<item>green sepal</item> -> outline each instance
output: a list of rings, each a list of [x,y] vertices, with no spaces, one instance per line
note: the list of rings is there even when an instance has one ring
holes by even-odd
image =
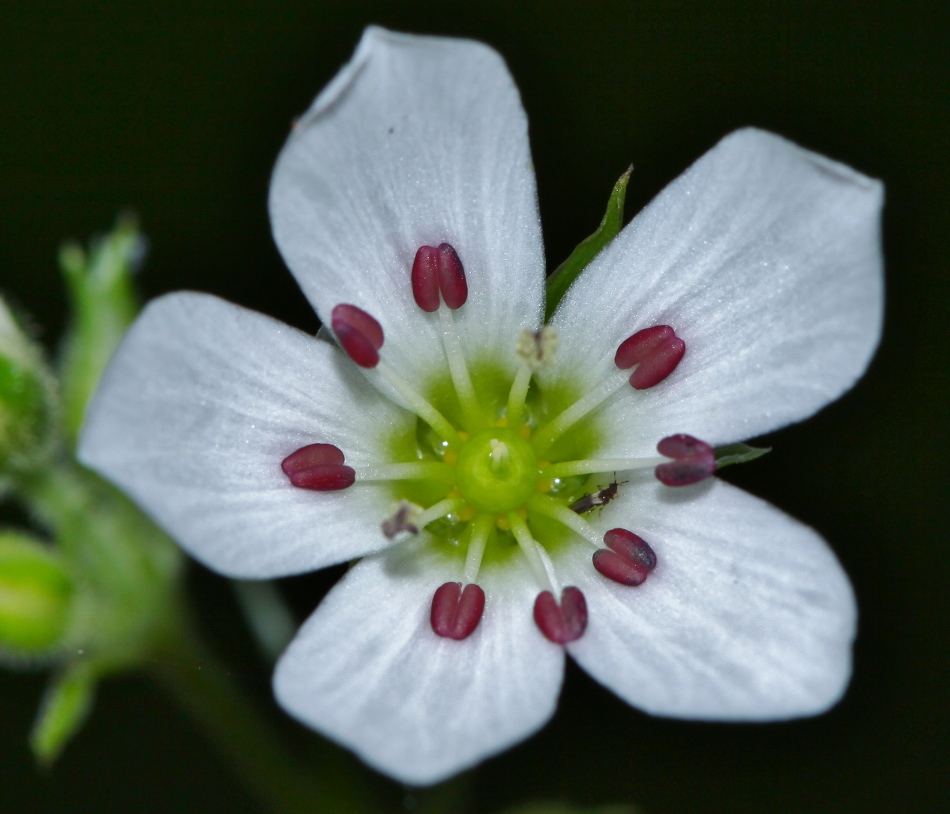
[[[54,677],[46,692],[29,738],[31,749],[37,762],[43,766],[49,766],[54,762],[70,739],[77,733],[87,718],[93,703],[97,679],[96,671],[88,661],[76,661]]]
[[[61,248],[59,258],[61,268],[68,285],[72,308],[72,322],[64,342],[61,369],[64,430],[70,442],[74,444],[82,423],[86,406],[112,354],[139,309],[132,281],[132,274],[143,253],[144,240],[133,217],[125,216],[119,218],[112,232],[92,242],[87,254],[78,243],[69,243]]]
[[[71,602],[74,590],[73,582],[61,557],[47,544],[25,533],[6,531],[0,533],[0,653],[8,654],[16,659],[46,656],[61,647],[67,630]]]
[[[620,231],[623,225],[624,202],[628,182],[633,169],[632,165],[617,181],[610,196],[605,214],[597,230],[578,245],[567,259],[548,276],[546,286],[546,298],[545,321],[549,320],[570,286],[601,250],[607,246]]]
[[[737,443],[716,447],[714,450],[717,470],[730,465],[748,462],[756,459],[771,451],[771,448],[759,448],[748,445],[744,443]]]
[[[54,380],[39,345],[31,340],[4,301],[0,297],[0,478],[5,480],[34,470],[43,465],[48,457],[55,428],[56,401]]]

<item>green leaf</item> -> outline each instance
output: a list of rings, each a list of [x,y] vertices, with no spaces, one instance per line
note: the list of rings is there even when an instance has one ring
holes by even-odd
[[[42,704],[30,736],[30,745],[36,759],[43,766],[51,765],[71,738],[78,732],[88,715],[93,703],[96,681],[96,672],[86,660],[73,663],[52,680]]]
[[[748,462],[756,459],[771,451],[771,448],[759,448],[748,445],[744,443],[737,443],[714,448],[716,463],[716,470],[722,469],[723,467],[735,464]]]
[[[597,230],[578,245],[567,259],[548,277],[546,287],[546,304],[545,321],[549,321],[557,306],[571,285],[601,250],[609,244],[622,228],[626,189],[633,167],[631,166],[616,183],[609,199],[606,212]]]
[[[145,242],[133,217],[120,217],[112,233],[92,242],[88,254],[76,242],[65,245],[60,252],[60,265],[71,294],[72,324],[65,340],[61,367],[64,427],[69,440],[74,443],[82,423],[86,406],[113,352],[139,310],[132,282],[132,274],[143,254]]]

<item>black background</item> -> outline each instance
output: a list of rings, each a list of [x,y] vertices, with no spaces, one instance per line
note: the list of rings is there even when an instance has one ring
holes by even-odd
[[[652,719],[628,707],[571,667],[556,719],[533,739],[485,764],[472,780],[473,810],[491,811],[535,797],[584,803],[633,801],[649,812],[851,812],[935,811],[950,803],[946,779],[947,716],[947,343],[950,156],[950,16],[945,2],[836,3],[528,2],[273,2],[7,3],[0,13],[0,287],[40,321],[52,348],[67,316],[54,256],[61,240],[104,230],[124,206],[138,211],[153,248],[139,284],[146,297],[181,288],[209,291],[313,330],[317,323],[272,245],[265,206],[269,172],[293,118],[348,58],[368,22],[408,31],[469,36],[493,44],[509,62],[528,112],[550,268],[596,225],[614,180],[632,161],[636,166],[627,201],[630,215],[725,133],[747,123],[765,127],[886,181],[887,316],[883,344],[867,375],[852,392],[813,419],[769,437],[776,450],[761,461],[728,471],[728,477],[815,527],[828,538],[854,582],[861,613],[852,687],[839,707],[817,719],[765,726],[711,725]],[[114,679],[102,687],[95,716],[47,777],[33,767],[25,740],[43,684],[42,675],[0,673],[0,812],[257,812],[257,806],[183,715],[142,678]],[[190,580],[207,633],[234,663],[236,677],[268,706],[268,669],[254,657],[225,582],[194,567]],[[301,614],[316,605],[327,576],[293,580],[288,588]],[[288,734],[305,743],[310,737],[288,724]]]

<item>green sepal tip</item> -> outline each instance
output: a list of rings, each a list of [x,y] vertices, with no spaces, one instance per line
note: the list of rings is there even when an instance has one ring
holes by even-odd
[[[735,443],[714,448],[717,471],[727,466],[735,464],[744,463],[754,460],[770,452],[772,448],[757,448],[744,443]]]
[[[47,767],[54,762],[68,742],[79,730],[87,718],[93,703],[97,679],[97,673],[89,661],[78,661],[69,665],[52,679],[42,703],[30,735],[30,746],[35,758],[40,765]]]
[[[606,247],[620,231],[623,225],[624,205],[627,185],[633,170],[632,164],[617,181],[610,196],[605,214],[597,230],[578,245],[567,259],[548,276],[546,286],[546,299],[545,322],[549,321],[558,305],[572,284],[602,249]]]
[[[145,240],[139,231],[136,219],[130,215],[119,216],[115,227],[110,233],[93,241],[87,253],[78,243],[68,243],[60,249],[59,263],[69,289],[72,308],[72,323],[64,342],[61,363],[63,418],[67,438],[74,443],[81,426],[87,404],[114,350],[138,312],[139,307],[132,280],[132,275],[144,252]]]

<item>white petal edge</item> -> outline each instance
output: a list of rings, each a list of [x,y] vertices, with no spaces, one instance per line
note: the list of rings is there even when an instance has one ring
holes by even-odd
[[[283,458],[307,443],[326,442],[339,446],[353,467],[385,461],[388,439],[398,432],[412,432],[414,417],[381,397],[340,351],[285,324],[207,295],[180,292],[153,301],[131,328],[109,366],[87,413],[79,450],[79,459],[124,490],[194,557],[215,570],[234,577],[264,578],[308,571],[381,549],[387,543],[379,528],[393,501],[383,484],[359,484],[340,492],[320,493],[294,488],[279,467]]]
[[[424,553],[421,540],[361,561],[336,585],[305,624],[278,663],[274,677],[275,694],[282,707],[299,720],[353,750],[371,766],[408,784],[429,785],[463,770],[525,738],[543,725],[553,714],[562,679],[564,652],[541,636],[532,621],[532,606],[537,590],[526,566],[518,558],[502,568],[484,569],[477,580],[487,594],[484,619],[469,638],[460,642],[437,637],[428,621],[433,593],[444,582],[461,580],[461,562]]]
[[[851,387],[866,368],[880,337],[883,303],[883,285],[880,225],[883,185],[848,168],[761,130],[745,129],[727,136],[652,201],[591,264],[569,291],[553,319],[561,338],[559,365],[593,382],[614,368],[613,354],[625,337],[651,325],[670,324],[687,345],[686,355],[672,375],[654,388],[638,392],[628,387],[604,407],[602,416],[612,438],[600,455],[649,455],[660,438],[681,431],[715,444],[753,437],[807,417]]]
[[[583,638],[567,647],[571,654],[589,674],[632,705],[656,715],[708,720],[765,721],[812,715],[825,711],[842,696],[851,674],[851,648],[856,626],[856,603],[848,580],[830,548],[817,533],[762,501],[717,479],[675,491],[658,484],[642,483],[606,509],[596,523],[601,530],[621,526],[641,535],[655,550],[659,565],[641,587],[621,586],[599,575],[591,565],[591,551],[579,545],[568,550],[557,563],[586,594],[590,622]]]
[[[423,245],[453,244],[465,265],[469,289],[468,302],[454,314],[463,345],[472,356],[514,361],[514,345],[522,328],[540,324],[544,266],[535,182],[527,135],[527,121],[517,90],[501,57],[488,47],[472,41],[403,35],[368,27],[353,57],[295,125],[272,176],[269,204],[275,241],[299,284],[325,324],[337,303],[352,303],[376,316],[387,335],[382,357],[416,383],[445,365],[437,315],[423,313],[414,302],[409,273],[416,250]]]

